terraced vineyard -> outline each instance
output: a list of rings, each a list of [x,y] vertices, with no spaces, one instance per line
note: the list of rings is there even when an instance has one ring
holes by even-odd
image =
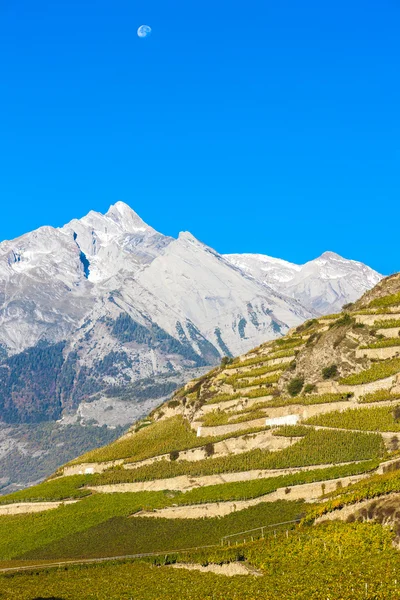
[[[139,598],[248,599],[303,598],[400,598],[395,572],[400,568],[400,557],[392,542],[400,536],[396,510],[386,503],[400,499],[400,359],[395,356],[400,330],[400,275],[389,277],[343,313],[309,321],[282,338],[267,343],[236,359],[225,358],[219,367],[176,392],[172,398],[118,440],[73,460],[43,484],[0,498],[0,559],[6,566],[18,560],[27,565],[46,561],[123,556],[139,553],[163,553],[144,562],[69,567],[66,572],[48,569],[39,575],[0,576],[0,597],[23,599],[45,594],[68,598]],[[239,562],[259,570],[259,576],[233,577],[154,566],[165,562],[194,563],[235,563]],[[221,537],[239,534],[228,539],[247,543],[228,548],[220,548]],[[301,525],[289,524],[283,535],[277,523],[302,519]],[[275,524],[275,534],[258,541],[248,541],[263,535]],[[202,546],[213,547],[186,553],[182,550]],[[382,528],[381,522],[390,522],[391,529]]]

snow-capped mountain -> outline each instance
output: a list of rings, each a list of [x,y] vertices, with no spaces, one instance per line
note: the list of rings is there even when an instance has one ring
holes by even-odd
[[[0,420],[27,421],[57,418],[89,401],[96,403],[103,398],[105,390],[117,396],[128,386],[151,377],[171,377],[178,372],[217,363],[223,355],[239,355],[267,340],[285,333],[288,329],[321,312],[334,312],[343,304],[355,299],[379,280],[380,276],[364,265],[343,259],[330,253],[302,266],[257,255],[222,256],[187,233],[181,233],[177,239],[162,235],[149,226],[126,204],[118,201],[105,215],[93,212],[60,228],[44,227],[0,245],[0,362]]]
[[[298,265],[282,260],[259,254],[237,254],[225,255],[226,259],[245,273],[268,285],[276,291],[296,299],[305,307],[320,314],[326,314],[339,312],[345,304],[355,301],[366,291],[372,288],[382,279],[382,275],[360,262],[346,259],[333,252],[325,252],[319,257],[302,265]]]
[[[44,227],[0,245],[0,348],[4,367],[0,367],[0,419],[15,421],[59,417],[65,408],[77,407],[82,401],[98,398],[106,388],[121,388],[133,382],[157,375],[170,375],[180,370],[218,363],[222,355],[242,353],[266,340],[282,334],[314,314],[294,299],[285,296],[251,277],[186,232],[175,239],[162,235],[143,222],[137,214],[124,203],[118,202],[104,215],[94,212],[59,229]]]

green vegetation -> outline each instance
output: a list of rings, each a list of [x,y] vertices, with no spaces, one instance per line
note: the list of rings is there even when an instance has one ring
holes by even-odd
[[[50,511],[28,514],[0,517],[0,559],[10,559],[63,538],[71,534],[82,532],[115,516],[127,516],[147,507],[158,508],[165,506],[166,496],[165,492],[144,492],[133,494],[112,494],[108,495],[98,494],[89,496],[76,503],[59,507]]]
[[[332,493],[330,499],[310,510],[307,516],[307,522],[310,522],[317,517],[332,511],[343,508],[344,506],[379,497],[391,493],[400,492],[400,471],[390,471],[381,475],[374,475],[364,480],[358,482],[342,490]]]
[[[233,375],[222,381],[225,383],[231,385],[235,385],[236,382],[241,379],[251,378],[266,374],[271,372],[271,367],[263,367],[255,369],[240,372]],[[279,379],[279,375],[270,375],[271,382],[275,382]],[[278,371],[282,369],[281,365],[274,365],[272,371]]]
[[[400,372],[400,359],[392,359],[384,362],[374,363],[369,369],[341,378],[339,383],[346,385],[356,385],[365,384],[392,376]]]
[[[245,393],[244,396],[249,399],[252,399],[262,397],[270,396],[274,388],[268,387],[264,388],[261,388],[252,390]]]
[[[331,328],[334,328],[348,326],[354,324],[354,318],[351,317],[348,313],[344,313],[337,319],[332,323],[328,326]]]
[[[235,385],[235,389],[243,389],[249,387],[254,387],[263,385],[270,386],[273,384],[278,382],[280,377],[280,373],[276,375],[274,375],[267,377],[261,377],[251,380],[243,380]]]
[[[374,327],[378,329],[400,328],[400,319],[389,319],[387,320],[378,320],[374,322]]]
[[[349,400],[353,394],[347,393],[332,393],[330,394],[325,394],[315,395],[311,394],[306,396],[298,396],[290,398],[286,398],[276,397],[268,401],[268,406],[273,407],[277,407],[291,405],[310,405],[341,402]]]
[[[99,462],[119,459],[128,458],[138,461],[162,454],[166,454],[174,450],[182,450],[200,445],[195,433],[191,428],[189,422],[181,416],[177,416],[156,422],[128,437],[123,438],[105,447],[94,450],[73,461],[72,464],[87,462]]]
[[[64,362],[63,353],[65,342],[50,344],[46,342],[41,342],[36,345],[6,359],[0,366],[0,420],[11,423],[30,423],[58,419],[61,414],[61,391],[57,384],[62,376],[62,370]],[[65,377],[64,385],[68,387],[69,379]]]
[[[367,345],[363,345],[359,347],[362,349],[377,349],[382,348],[395,347],[400,346],[400,337],[396,337],[398,338],[390,338],[380,339],[379,341],[371,343]]]
[[[342,412],[336,411],[312,417],[305,422],[309,424],[330,427],[368,431],[386,432],[395,431],[400,431],[400,423],[396,421],[393,408],[390,406],[379,407],[349,409]]]
[[[289,383],[287,387],[289,394],[293,397],[298,396],[298,395],[301,391],[303,389],[304,383],[304,377],[297,377],[292,379]]]
[[[399,400],[400,396],[397,394],[392,394],[389,389],[380,389],[373,392],[362,396],[359,400],[360,403],[371,403],[385,401],[390,401]]]
[[[198,519],[128,518],[122,515],[109,518],[83,531],[73,533],[48,544],[44,544],[22,554],[19,558],[30,559],[42,559],[118,556],[143,552],[157,552],[219,543],[221,537],[235,531],[241,531],[266,524],[297,518],[304,512],[303,502],[289,502],[281,501],[273,503],[263,503],[244,510],[235,512],[221,518]]]
[[[5,496],[0,496],[0,504],[5,504],[22,502],[43,501],[53,501],[82,498],[92,493],[82,487],[89,482],[86,475],[75,475],[77,476],[64,477],[57,479],[53,479],[30,488],[25,489]]]
[[[146,481],[183,475],[198,476],[218,474],[226,472],[237,472],[255,469],[275,469],[357,461],[380,458],[385,453],[382,436],[372,433],[359,433],[329,430],[314,430],[309,427],[309,433],[295,444],[283,450],[276,452],[270,452],[258,449],[235,455],[231,455],[206,459],[194,462],[186,461],[171,462],[164,460],[132,469],[131,481]]]
[[[206,404],[215,404],[229,401],[234,400],[240,397],[240,393],[233,393],[231,394],[227,393],[223,393],[225,394],[221,394],[213,396],[208,400],[207,400]]]
[[[194,489],[176,496],[173,500],[173,504],[188,505],[215,502],[235,501],[246,500],[259,497],[273,492],[280,488],[310,483],[365,473],[373,470],[378,467],[379,461],[373,460],[326,468],[300,472],[289,475],[251,480],[250,481],[227,483],[199,488]]]
[[[228,412],[217,410],[205,414],[202,421],[203,426],[208,427],[220,426],[221,425],[239,423],[267,417],[266,414],[259,409],[253,407],[235,412]]]
[[[246,367],[264,363],[269,359],[269,355],[261,355],[256,357],[242,361],[237,361],[230,364],[225,367],[227,369],[234,369]],[[274,365],[269,367],[270,372],[271,371],[275,370],[280,367]]]
[[[201,551],[176,554],[132,562],[127,561],[81,566],[66,566],[61,569],[34,570],[28,572],[0,576],[0,587],[6,600],[31,600],[35,598],[50,598],[112,600],[215,600],[309,600],[333,599],[350,600],[365,598],[370,600],[399,599],[398,576],[400,561],[398,552],[393,545],[393,532],[376,524],[332,522],[312,527],[299,527],[287,533],[281,531],[267,539],[228,548],[212,548]],[[157,565],[180,561],[207,565],[212,562],[221,564],[244,559],[263,573],[263,577],[228,577]]]
[[[303,338],[283,337],[284,338],[279,338],[275,340],[273,344],[272,349],[277,351],[282,350],[287,350],[301,346],[306,342]]]
[[[298,350],[294,349],[286,349],[288,350],[284,350],[274,353],[268,355],[268,361],[278,359],[295,356],[297,354]]]
[[[400,292],[393,294],[374,299],[374,300],[369,303],[368,308],[373,308],[377,307],[377,308],[394,306],[399,305],[400,305]]]
[[[333,378],[338,375],[338,368],[336,364],[330,364],[332,365],[326,367],[322,369],[322,376],[325,380]]]
[[[296,425],[285,425],[273,430],[272,434],[275,436],[290,437],[304,437],[310,433],[310,428],[303,425],[300,424]]]

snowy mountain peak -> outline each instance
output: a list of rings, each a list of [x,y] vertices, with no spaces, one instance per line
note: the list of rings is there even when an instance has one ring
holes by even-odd
[[[344,258],[332,251],[327,251],[317,258],[302,265],[298,265],[285,261],[258,254],[226,255],[227,260],[255,279],[268,285],[276,291],[296,299],[309,309],[316,311],[321,314],[339,312],[344,305],[357,299],[366,291],[378,283],[383,276],[362,263]]]
[[[321,260],[319,259],[330,260],[337,260],[343,261],[347,260],[343,258],[343,257],[336,253],[331,251],[325,251],[321,256],[314,260]]]
[[[122,230],[128,233],[141,232],[149,231],[154,232],[154,229],[147,225],[131,207],[122,201],[119,201],[111,206],[105,215],[106,218],[110,219],[120,226]]]

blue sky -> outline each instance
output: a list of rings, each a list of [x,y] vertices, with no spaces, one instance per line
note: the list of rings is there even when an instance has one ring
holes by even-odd
[[[400,217],[400,53],[398,0],[338,0],[329,3],[318,0],[247,1],[129,0],[0,0],[0,239],[9,239],[44,224],[60,225],[93,209],[103,212],[118,199],[129,203],[152,227],[172,236],[185,229],[220,252],[257,252],[305,263],[328,249],[365,262],[386,274],[400,269],[399,235]],[[135,33],[138,26],[145,23],[153,27],[152,37],[140,40]]]

